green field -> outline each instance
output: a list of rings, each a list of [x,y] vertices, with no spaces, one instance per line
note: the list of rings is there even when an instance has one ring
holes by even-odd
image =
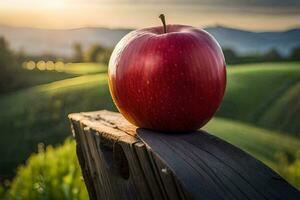
[[[293,160],[297,151],[300,147],[300,140],[291,134],[299,133],[299,107],[299,87],[300,63],[281,63],[279,64],[263,64],[232,66],[228,68],[228,83],[225,100],[216,118],[209,122],[204,129],[243,149],[275,169],[278,169],[278,154],[284,154]],[[104,66],[89,64],[76,64],[74,69],[60,73],[71,77],[57,79],[53,78],[53,82],[49,83],[51,78],[44,76],[45,83],[14,92],[0,98],[0,125],[1,129],[0,144],[0,174],[11,174],[18,165],[26,160],[31,153],[37,149],[37,144],[41,142],[45,144],[58,144],[63,142],[65,138],[71,135],[67,115],[72,112],[89,111],[103,109],[116,110],[109,94],[106,75]],[[40,73],[46,76],[50,73],[59,74],[58,72],[49,72],[45,71]],[[287,131],[286,132],[274,131],[276,129]],[[255,125],[269,128],[260,128]]]
[[[107,66],[103,64],[89,63],[69,63],[64,65],[61,61],[62,66],[59,69],[59,71],[54,69],[48,70],[44,69],[40,70],[36,68],[29,70],[20,70],[16,71],[14,75],[15,79],[14,81],[10,81],[10,83],[6,85],[7,92],[10,93],[13,91],[23,89],[42,84],[49,83],[56,81],[79,76],[82,75],[92,74],[106,72],[107,70]],[[4,95],[0,94],[0,97]]]
[[[273,103],[271,107],[263,113],[257,122],[260,125],[268,128],[284,130],[288,132],[295,133],[298,137],[300,133],[300,80],[298,82],[289,87],[288,90],[284,91],[281,96],[276,99]]]
[[[38,154],[32,154],[29,158],[25,167],[19,167],[16,177],[11,184],[10,189],[6,194],[3,188],[1,193],[1,184],[0,187],[0,199],[13,200],[27,200],[44,199],[50,200],[54,199],[61,200],[65,199],[68,200],[84,200],[88,199],[87,190],[81,177],[81,173],[75,152],[75,144],[74,140],[66,140],[63,145],[55,148],[48,146],[46,149],[40,144]]]
[[[227,87],[225,97],[221,107],[218,113],[218,116],[229,118],[241,121],[248,122],[264,127],[271,128],[291,133],[299,136],[300,132],[300,123],[294,123],[300,120],[300,112],[296,112],[300,110],[299,95],[299,87],[294,87],[300,83],[300,63],[294,63],[268,63],[252,64],[233,66],[228,69],[228,76]],[[282,117],[286,120],[283,122]]]
[[[260,128],[247,124],[228,119],[216,117],[210,121],[203,129],[239,147],[245,151],[249,153],[260,160],[274,169],[276,169],[276,165],[278,161],[277,156],[282,153],[293,156],[296,152],[300,150],[300,140],[290,136],[286,135],[283,136],[283,133],[271,131],[263,128]]]
[[[84,75],[89,74],[102,73],[107,71],[107,67],[105,64],[91,63],[73,63],[71,64],[66,64],[62,71],[69,74]]]
[[[47,144],[55,144],[63,141],[66,137],[70,135],[69,123],[67,119],[67,115],[72,112],[89,111],[106,108],[112,110],[114,109],[107,87],[107,80],[105,74],[96,74],[94,75],[86,75],[74,78],[67,79],[37,86],[17,92],[1,98],[0,103],[0,110],[5,111],[0,113],[0,125],[2,133],[0,143],[1,148],[0,169],[1,173],[8,173],[20,163],[24,161],[36,148],[37,144],[40,142]]]

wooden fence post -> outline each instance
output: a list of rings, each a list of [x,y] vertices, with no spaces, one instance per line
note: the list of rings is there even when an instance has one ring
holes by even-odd
[[[236,147],[203,131],[198,131],[182,134],[166,134],[138,128],[128,123],[120,114],[103,110],[103,111],[70,114],[69,117],[76,142],[76,149],[83,176],[91,199],[107,200],[148,199],[202,199],[206,200],[223,199],[248,199],[252,200],[267,199],[280,199],[284,200],[291,199],[300,200],[300,192],[288,183],[277,174],[262,163]]]

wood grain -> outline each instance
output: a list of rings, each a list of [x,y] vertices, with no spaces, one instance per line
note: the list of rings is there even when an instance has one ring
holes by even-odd
[[[206,199],[210,200],[219,199],[283,199],[300,200],[300,192],[269,168],[259,161],[236,147],[203,131],[198,131],[180,134],[161,133],[135,127],[126,121],[120,114],[103,110],[94,112],[69,114],[69,117],[76,142],[76,151],[90,199],[106,199],[110,200],[129,199]]]

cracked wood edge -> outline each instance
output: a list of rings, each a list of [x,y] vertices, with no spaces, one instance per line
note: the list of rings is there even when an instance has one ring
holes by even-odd
[[[172,197],[179,197],[176,199],[190,199],[188,194],[182,189],[181,185],[174,175],[163,162],[156,157],[146,145],[141,142],[136,135],[136,127],[127,122],[120,114],[103,110],[104,111],[89,112],[70,114],[69,117],[73,131],[74,136],[76,140],[76,149],[84,180],[87,187],[90,199],[175,199]],[[130,176],[128,180],[123,179],[108,168],[103,152],[99,144],[101,140],[110,141],[112,151],[115,151],[115,146],[120,145],[125,154],[129,167]],[[167,169],[169,173],[165,173],[160,170]]]

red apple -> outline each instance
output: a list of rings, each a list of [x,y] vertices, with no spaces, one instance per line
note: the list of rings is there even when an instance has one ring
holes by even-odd
[[[218,43],[210,34],[203,30],[189,26],[183,25],[166,25],[163,21],[164,26],[148,28],[133,31],[128,34],[118,43],[113,52],[110,60],[108,69],[110,93],[118,109],[128,121],[139,127],[169,132],[180,132],[196,130],[208,122],[212,117],[219,107],[223,97],[226,85],[226,65],[222,51]]]

